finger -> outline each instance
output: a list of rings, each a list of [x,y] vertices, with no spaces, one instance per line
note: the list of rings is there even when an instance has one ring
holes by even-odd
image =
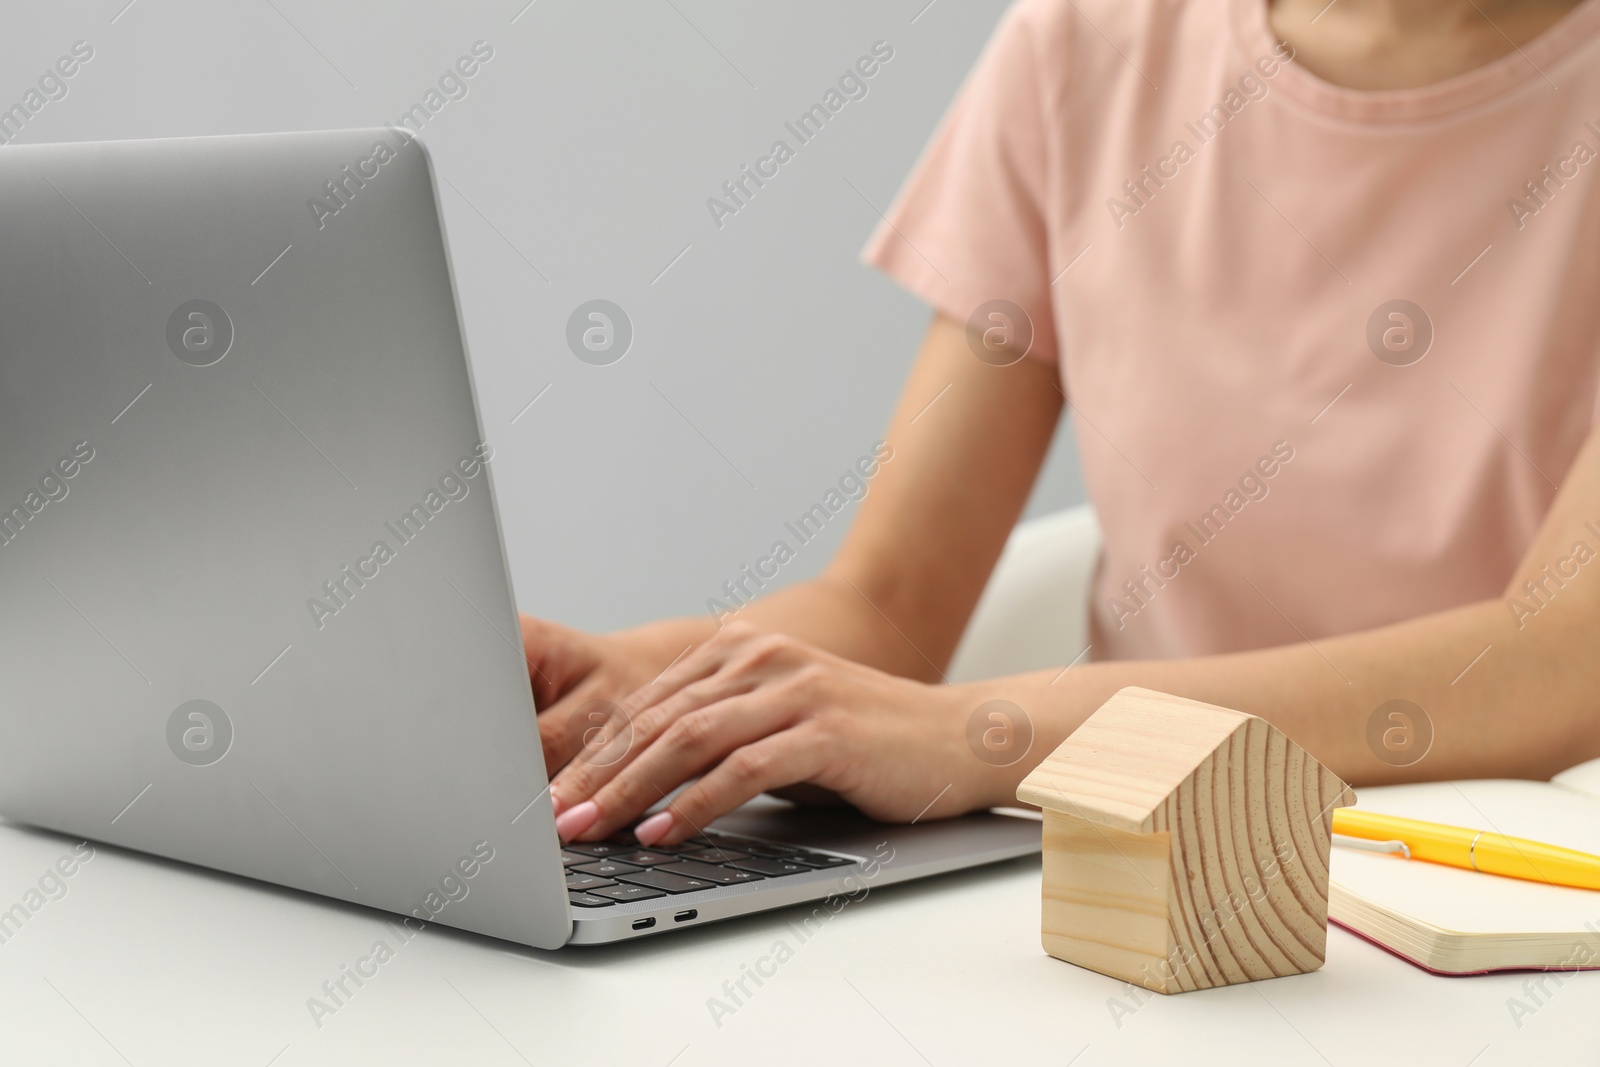
[[[699,646],[692,646],[666,667],[653,679],[628,695],[625,702],[631,712],[635,713],[662,703],[688,687],[712,677],[727,664],[734,647],[720,633]]]
[[[664,697],[659,703],[643,704],[650,686],[640,690],[614,707],[613,737],[606,737],[604,748],[594,747],[595,738],[585,734],[584,745],[563,768],[551,787],[564,808],[588,799],[625,769],[639,753],[645,751],[682,717],[723,700],[749,692],[755,685],[755,681],[730,674],[711,673]]]
[[[572,761],[586,753],[601,750],[620,726],[609,725],[623,714],[618,704],[599,695],[604,689],[597,685],[585,685],[569,694],[550,709],[538,713],[537,721],[547,774],[554,776]],[[620,722],[624,724],[628,721],[620,717]]]
[[[586,840],[600,839],[627,825],[685,781],[707,770],[739,749],[790,727],[799,718],[799,710],[790,702],[765,693],[730,698],[684,715],[667,728],[660,737],[592,797],[598,811],[595,821],[579,836]]]
[[[658,677],[629,697],[630,705],[636,701],[639,709],[663,703],[673,695],[720,672],[733,670],[753,678],[766,677],[783,670],[785,665],[791,662],[795,643],[792,638],[759,629],[746,623],[734,622],[725,626],[701,645],[692,649],[662,671]]]
[[[559,772],[573,766],[610,767],[615,761],[612,752],[616,736],[624,739],[620,759],[627,760],[628,744],[636,736],[633,721],[642,711],[715,674],[723,664],[726,650],[720,647],[706,654],[701,648],[681,651],[653,682],[613,701],[605,683],[581,684],[538,713],[547,774],[559,779]],[[588,634],[532,619],[535,632],[555,635],[546,658],[557,658],[565,674],[569,660],[587,676],[596,666],[599,657]],[[561,789],[552,781],[558,811],[563,805],[563,791],[581,801],[608,778],[610,774],[576,787],[568,780]],[[643,740],[647,741],[684,708],[668,708],[657,723],[652,716],[645,717]],[[690,700],[688,707],[700,706],[703,701]]]
[[[687,837],[702,832],[706,825],[762,793],[809,780],[822,774],[827,764],[828,743],[822,733],[806,724],[768,736],[734,751],[714,769],[678,795],[667,808],[639,824],[633,832],[643,846],[677,844]]]
[[[568,680],[578,671],[582,657],[573,655],[583,644],[580,633],[566,627],[519,612],[519,623],[525,660],[527,664],[537,708],[543,709],[556,702]]]
[[[577,754],[584,740],[598,725],[598,720],[616,708],[608,682],[600,670],[602,655],[600,641],[591,634],[524,614],[518,614],[533,687],[547,774],[553,775]]]

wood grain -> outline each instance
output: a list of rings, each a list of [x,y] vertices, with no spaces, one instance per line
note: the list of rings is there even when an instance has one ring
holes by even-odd
[[[1117,693],[1023,782],[1018,798],[1044,808],[1043,944],[1049,954],[1165,994],[1312,971],[1323,963],[1326,942],[1328,863],[1332,810],[1355,802],[1349,787],[1262,718],[1146,690],[1128,689]]]

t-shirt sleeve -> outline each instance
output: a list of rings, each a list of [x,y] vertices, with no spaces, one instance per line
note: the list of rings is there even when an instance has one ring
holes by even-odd
[[[862,253],[863,260],[888,274],[915,295],[954,320],[967,323],[980,306],[997,299],[1015,303],[1028,315],[1034,329],[1030,355],[1052,363],[1058,358],[1057,335],[1051,302],[1049,239],[1046,198],[1051,130],[1026,3],[1010,8],[890,210]]]

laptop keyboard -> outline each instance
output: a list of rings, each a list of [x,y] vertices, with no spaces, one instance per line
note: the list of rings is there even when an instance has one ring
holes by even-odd
[[[852,864],[848,858],[776,843],[710,831],[673,846],[643,848],[627,836],[606,841],[568,844],[562,850],[569,900],[574,907],[590,909],[777,878]]]

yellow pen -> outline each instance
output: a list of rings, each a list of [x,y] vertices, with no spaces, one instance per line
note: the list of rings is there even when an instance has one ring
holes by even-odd
[[[1332,831],[1335,835],[1377,842],[1395,842],[1408,858],[1532,881],[1577,888],[1600,890],[1600,856],[1511,836],[1386,815],[1350,808],[1339,808],[1333,812]]]

